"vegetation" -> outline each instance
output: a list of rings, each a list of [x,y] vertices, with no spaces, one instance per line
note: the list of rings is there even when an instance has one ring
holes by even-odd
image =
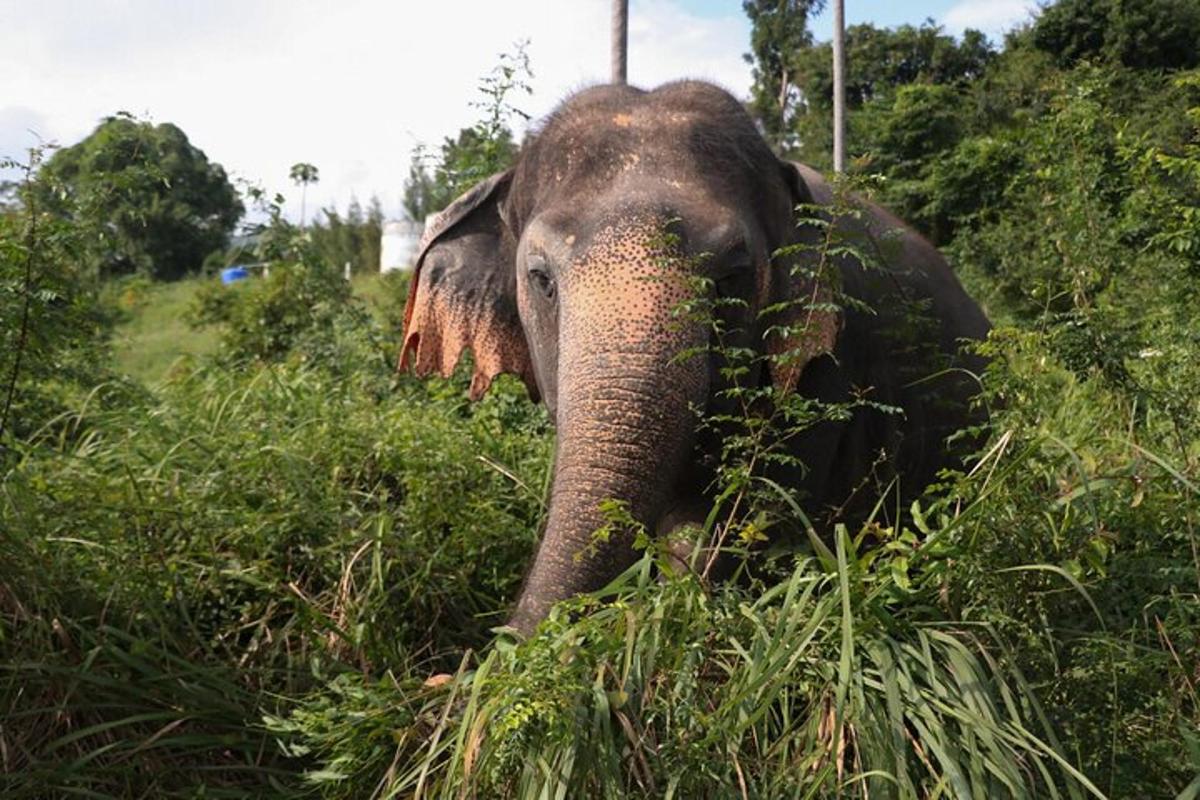
[[[55,190],[58,173],[36,166],[0,218],[0,790],[5,797],[495,797],[1197,797],[1200,793],[1200,405],[1200,329],[1196,329],[1200,204],[1200,76],[1172,62],[1132,65],[1106,43],[1080,61],[1049,38],[1050,12],[997,50],[967,47],[969,67],[934,74],[928,64],[962,63],[964,46],[927,27],[863,35],[884,53],[894,40],[924,43],[915,79],[882,70],[850,116],[857,188],[872,185],[941,242],[996,322],[979,399],[992,411],[979,452],[892,528],[875,523],[778,554],[738,582],[711,584],[698,563],[685,575],[645,536],[643,559],[605,591],[566,603],[526,642],[499,630],[537,538],[552,446],[546,415],[506,378],[479,404],[466,401],[467,372],[427,383],[393,373],[404,278],[373,282],[375,313],[348,287],[313,226],[302,232],[268,201],[254,257],[271,264],[268,279],[196,291],[190,313],[217,352],[180,363],[148,388],[111,357],[112,327],[135,324],[162,287],[97,278],[87,196]],[[804,500],[756,478],[745,457],[765,445],[752,420],[729,453],[722,497],[702,535],[742,548],[787,522],[803,525]],[[1063,3],[1063,13],[1105,7],[1103,35],[1173,42],[1172,23],[1131,3]],[[804,158],[824,159],[806,130],[823,110],[798,94],[776,137]],[[772,424],[801,425],[838,410],[797,403]],[[811,43],[803,35],[777,50],[799,65]],[[812,4],[759,3],[760,10],[804,14]],[[463,177],[504,163],[480,159],[454,170]],[[806,20],[774,17],[792,37]],[[491,156],[511,146],[493,127]],[[632,524],[614,504],[611,526]],[[702,301],[685,311],[720,316]]]
[[[292,165],[289,171],[289,177],[294,183],[302,188],[300,223],[303,227],[306,217],[306,197],[308,185],[319,182],[319,169],[314,165],[303,161]]]
[[[420,221],[443,208],[458,195],[477,182],[509,167],[518,150],[510,127],[514,119],[529,119],[527,115],[513,104],[513,94],[531,94],[529,82],[532,76],[525,42],[517,42],[513,52],[501,54],[499,64],[479,83],[480,98],[471,104],[481,112],[481,117],[473,126],[460,130],[456,138],[445,138],[436,159],[419,148],[412,161],[404,192],[403,206],[410,219]]]
[[[153,125],[123,113],[105,119],[92,134],[79,143],[53,153],[41,170],[49,181],[35,184],[39,204],[77,226],[89,228],[93,234],[81,239],[87,250],[81,254],[90,269],[104,277],[138,272],[162,279],[175,279],[197,270],[209,252],[224,247],[244,208],[223,169],[192,144],[178,127],[168,123]]]
[[[311,221],[306,230],[322,260],[335,265],[351,264],[351,275],[371,275],[379,272],[381,261],[381,242],[384,220],[384,213],[378,198],[373,197],[365,210],[356,199],[352,199],[343,216],[335,209],[327,208],[321,210],[322,218]]]
[[[158,283],[134,279],[116,284],[109,290],[115,294],[113,301],[121,317],[114,330],[113,343],[115,370],[148,386],[154,386],[168,374],[178,360],[182,369],[193,368],[195,361],[216,353],[219,339],[215,330],[197,331],[188,323],[188,315],[196,293],[211,282],[211,277]]]

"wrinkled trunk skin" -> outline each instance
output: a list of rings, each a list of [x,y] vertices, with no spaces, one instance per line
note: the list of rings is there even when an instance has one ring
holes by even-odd
[[[636,560],[631,530],[615,530],[607,542],[593,536],[607,522],[599,505],[608,498],[624,502],[632,516],[652,532],[673,499],[677,481],[692,457],[696,416],[693,406],[705,409],[709,380],[705,357],[675,358],[682,350],[696,346],[707,337],[702,325],[673,320],[670,312],[687,294],[680,280],[665,280],[647,258],[631,257],[627,238],[619,268],[601,266],[564,288],[560,335],[555,471],[545,534],[510,625],[528,635],[556,601],[602,587]],[[656,279],[640,282],[637,276],[654,274]]]
[[[636,360],[645,362],[642,376],[610,376],[590,365],[579,367],[577,371],[591,373],[560,395],[573,409],[560,429],[556,451],[555,471],[546,531],[511,624],[528,634],[556,601],[603,586],[636,560],[630,531],[617,527],[608,541],[597,540],[593,534],[607,522],[599,507],[607,498],[623,501],[634,518],[652,530],[671,499],[673,477],[682,470],[690,455],[694,415],[687,403],[701,395],[695,375],[681,376],[674,387],[663,378],[662,362],[643,357]]]

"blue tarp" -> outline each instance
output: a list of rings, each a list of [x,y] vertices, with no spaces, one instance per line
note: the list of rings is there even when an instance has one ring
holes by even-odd
[[[233,267],[222,269],[220,274],[222,283],[227,285],[248,278],[250,273],[242,266],[233,266]]]

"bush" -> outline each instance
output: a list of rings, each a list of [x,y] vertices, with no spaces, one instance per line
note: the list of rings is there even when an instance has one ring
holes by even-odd
[[[42,151],[34,150],[29,164],[6,162],[2,165],[24,170],[25,178],[16,191],[17,202],[9,208],[0,207],[0,467],[5,466],[15,444],[57,419],[78,395],[93,392],[110,377],[107,370],[108,338],[118,313],[91,272],[83,266],[82,250],[85,232],[49,212],[39,200],[40,193],[56,189],[54,178],[38,174]],[[99,391],[100,399],[118,401],[124,389],[114,384]]]
[[[200,326],[218,326],[224,356],[236,361],[278,361],[299,348],[308,356],[319,356],[328,349],[338,324],[344,322],[365,322],[365,312],[352,297],[349,283],[336,271],[324,263],[314,265],[278,262],[271,266],[267,275],[227,285],[212,281],[197,294],[192,314],[193,324]]]
[[[515,591],[537,533],[547,456],[544,415],[522,402],[509,382],[480,406],[468,407],[459,389],[405,381],[396,393],[381,392],[373,380],[347,381],[331,371],[295,364],[247,373],[206,368],[168,380],[157,399],[117,410],[78,409],[70,424],[91,432],[78,440],[34,439],[23,446],[21,462],[5,474],[0,511],[2,706],[23,721],[5,734],[16,759],[7,765],[6,796],[40,795],[76,784],[101,792],[165,795],[201,781],[256,794],[290,768],[262,752],[269,740],[256,721],[333,673],[390,669],[422,671],[452,668],[462,647],[481,646]]]

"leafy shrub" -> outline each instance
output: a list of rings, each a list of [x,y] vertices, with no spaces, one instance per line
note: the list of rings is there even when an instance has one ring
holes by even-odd
[[[226,286],[214,281],[197,293],[193,314],[194,325],[219,325],[224,354],[236,361],[277,361],[300,347],[312,354],[318,354],[334,333],[335,326],[345,317],[362,318],[364,313],[353,300],[349,285],[338,272],[327,265],[278,262],[270,266],[268,274]]]
[[[295,227],[284,218],[281,197],[268,200],[261,190],[251,189],[249,195],[267,216],[267,221],[253,229],[256,236],[255,255],[265,266],[263,274],[227,286],[213,281],[196,295],[191,315],[193,325],[218,327],[224,359],[236,363],[279,361],[290,356],[351,369],[354,357],[387,358],[381,350],[367,356],[359,345],[371,340],[382,349],[383,345],[376,339],[365,308],[355,297],[339,266],[328,261],[330,248],[313,239],[312,232]]]
[[[7,166],[23,170],[25,176],[16,193],[16,204],[0,210],[0,466],[12,452],[13,445],[57,418],[80,393],[90,393],[107,378],[108,336],[117,315],[113,306],[102,293],[94,274],[84,267],[81,252],[89,231],[74,226],[48,211],[40,200],[41,193],[53,191],[57,185],[52,177],[38,174],[43,152],[34,149],[29,163],[3,162]],[[118,402],[123,387],[112,385],[98,394]]]
[[[5,735],[21,755],[5,769],[15,776],[6,794],[45,792],[78,780],[98,791],[160,795],[194,784],[210,768],[213,784],[250,787],[277,779],[278,760],[259,761],[265,739],[255,720],[327,675],[342,670],[446,668],[457,662],[456,649],[480,645],[514,592],[535,538],[548,456],[544,416],[521,400],[511,382],[478,407],[468,407],[460,390],[406,381],[394,395],[368,380],[347,381],[333,372],[295,363],[247,373],[208,368],[175,377],[147,404],[105,410],[81,408],[71,422],[91,433],[74,441],[36,439],[23,446],[24,459],[5,475],[0,502],[0,649],[4,650],[0,706],[25,720]],[[74,676],[89,663],[95,675],[79,685]],[[387,376],[382,365],[358,368]]]

